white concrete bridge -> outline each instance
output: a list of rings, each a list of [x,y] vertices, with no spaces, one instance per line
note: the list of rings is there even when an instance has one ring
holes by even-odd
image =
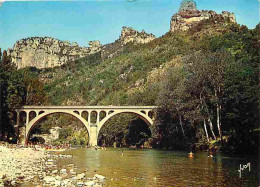
[[[20,117],[21,113],[26,113],[25,132],[17,130],[19,136],[23,136],[21,144],[27,144],[29,138],[30,132],[37,122],[43,118],[51,114],[57,113],[61,113],[68,114],[75,117],[84,124],[87,129],[89,136],[89,145],[93,146],[97,145],[97,141],[99,132],[103,125],[112,117],[118,114],[123,113],[130,113],[135,114],[139,117],[144,120],[149,127],[154,124],[153,120],[154,118],[153,111],[157,106],[25,106],[16,109],[17,115],[17,129],[20,125]],[[95,120],[92,118],[94,112]]]

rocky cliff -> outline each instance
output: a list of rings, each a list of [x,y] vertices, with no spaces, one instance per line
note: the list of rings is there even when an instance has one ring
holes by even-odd
[[[126,27],[124,26],[121,31],[121,35],[119,39],[121,41],[125,44],[129,42],[140,43],[147,43],[153,40],[156,37],[152,34],[147,34],[143,29],[141,32],[137,31],[130,27]]]
[[[119,39],[112,43],[104,45],[102,48],[102,52],[101,53],[103,58],[112,58],[117,55],[123,50],[123,46],[128,43],[131,42],[134,44],[142,44],[147,43],[155,39],[156,38],[153,34],[149,34],[147,33],[143,30],[140,32],[136,30],[132,29],[134,28],[123,26],[121,32]]]
[[[63,41],[49,37],[32,37],[30,38],[22,39],[16,42],[12,49],[8,49],[8,54],[11,56],[12,60],[17,66],[18,69],[30,66],[36,67],[40,69],[45,68],[51,68],[56,66],[60,66],[68,62],[73,61],[78,58],[87,56],[100,51],[104,54],[109,53],[107,49],[111,48],[107,46],[113,46],[113,43],[102,46],[99,41],[89,41],[89,47],[80,47],[76,42],[72,43],[67,41]],[[145,33],[144,31],[140,32],[133,29],[129,27],[123,27],[119,39],[114,43],[117,43],[117,46],[122,46],[129,42],[140,43],[146,43],[154,39],[155,37],[154,35]]]
[[[13,47],[13,48],[8,50],[8,53],[11,57],[13,62],[17,65],[18,69],[23,68],[29,66],[33,66],[39,68],[46,68],[58,66],[64,64],[69,61],[72,61],[80,57],[84,57],[85,56],[96,52],[100,50],[101,48],[99,41],[90,42],[90,47],[80,47],[76,42],[72,43],[67,41],[63,41],[49,37],[32,37],[17,41]]]
[[[184,0],[181,4],[180,9],[179,7],[179,12],[172,17],[170,23],[170,32],[173,32],[179,30],[185,31],[197,24],[200,21],[209,19],[213,17],[219,17],[220,19],[227,20],[231,22],[236,22],[236,19],[234,14],[227,11],[223,11],[221,14],[217,14],[217,13],[213,11],[203,10],[201,11],[197,10],[197,8],[196,3],[192,0]]]

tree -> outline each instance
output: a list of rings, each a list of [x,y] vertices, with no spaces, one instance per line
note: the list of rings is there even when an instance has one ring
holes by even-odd
[[[39,81],[38,76],[34,72],[29,69],[17,70],[15,64],[12,63],[10,56],[8,56],[7,51],[4,50],[1,58],[0,65],[0,82],[1,110],[0,114],[1,118],[0,133],[2,136],[4,133],[4,138],[8,138],[10,136],[14,136],[14,127],[15,123],[14,118],[15,108],[27,104],[31,105],[36,104],[38,105],[46,102],[46,96],[42,82]]]
[[[10,105],[9,92],[8,94],[9,88],[9,84],[10,78],[15,67],[12,63],[11,60],[11,58],[7,55],[7,51],[5,49],[1,57],[0,66],[0,93],[1,99],[0,97],[1,103],[0,101],[1,106],[0,107],[1,109],[0,114],[1,118],[0,133],[2,136],[0,139],[2,138],[7,139],[9,138],[10,133],[13,133],[13,129],[11,125],[10,124]]]
[[[184,98],[188,96],[184,93],[184,89],[186,78],[186,74],[182,66],[178,68],[171,68],[167,71],[166,76],[161,86],[158,98],[157,99],[157,104],[159,107],[156,112],[157,114],[157,119],[156,119],[159,141],[162,147],[172,147],[172,145],[183,147],[187,146],[187,144],[185,145],[186,138],[190,132],[190,131],[186,129],[190,129],[190,126],[188,126],[185,116],[187,111],[184,106]],[[180,144],[177,142],[181,142]]]
[[[33,68],[25,68],[17,71],[22,74],[23,78],[23,85],[25,88],[26,89],[24,105],[39,105],[44,104],[47,102],[47,98],[45,89],[43,83],[39,80],[38,76],[37,69],[36,70]]]
[[[230,64],[225,73],[224,86],[225,92],[223,96],[224,110],[224,120],[226,124],[224,131],[229,132],[230,136],[229,144],[235,149],[241,152],[252,152],[253,150],[257,150],[257,132],[253,132],[259,125],[258,113],[259,109],[259,86],[258,82],[259,74],[259,69],[255,66],[255,62],[250,60],[255,59],[256,53],[250,53],[248,54],[243,54],[240,56],[247,56],[248,58],[244,57]]]
[[[225,91],[224,88],[225,71],[226,69],[232,61],[232,58],[228,52],[223,49],[212,53],[209,51],[201,52],[197,54],[192,55],[190,59],[186,61],[191,64],[188,69],[191,73],[191,77],[188,79],[192,82],[189,85],[193,86],[196,91],[192,93],[195,93],[195,97],[200,99],[202,113],[204,113],[204,116],[207,116],[211,129],[213,136],[215,137],[212,126],[211,116],[216,120],[216,124],[220,138],[222,140],[222,121],[221,117],[222,113],[223,95]]]

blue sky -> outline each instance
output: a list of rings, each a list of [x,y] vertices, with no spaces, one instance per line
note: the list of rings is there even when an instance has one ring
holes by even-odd
[[[4,2],[0,8],[0,48],[5,49],[13,46],[16,41],[23,38],[38,36],[48,36],[77,43],[81,46],[87,46],[89,40],[100,40],[102,44],[110,43],[119,38],[122,26],[127,26],[132,27],[140,31],[143,29],[147,32],[155,34],[158,37],[164,34],[169,30],[171,16],[176,13],[182,0],[136,0],[132,2],[125,0],[101,0],[97,1],[93,0],[91,1],[10,1]],[[213,10],[220,13],[223,9],[235,13],[239,24],[243,24],[253,29],[259,21],[259,0],[196,0],[198,9],[201,10]]]

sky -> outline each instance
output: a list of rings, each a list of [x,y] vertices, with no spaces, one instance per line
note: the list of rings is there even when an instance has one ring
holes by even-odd
[[[169,30],[171,17],[177,12],[182,0],[91,0],[85,1],[6,1],[0,5],[0,48],[5,49],[10,48],[14,45],[16,41],[24,38],[38,36],[44,37],[45,36],[53,37],[62,40],[67,40],[71,42],[76,42],[81,46],[88,46],[88,42],[94,40],[100,40],[101,44],[106,44],[114,41],[119,38],[122,26],[128,26],[140,31],[144,29],[147,33],[151,33],[158,37],[164,34]],[[245,25],[252,29],[259,23],[259,0],[196,0],[198,10],[213,10],[220,14],[224,10],[236,13],[237,23]]]

